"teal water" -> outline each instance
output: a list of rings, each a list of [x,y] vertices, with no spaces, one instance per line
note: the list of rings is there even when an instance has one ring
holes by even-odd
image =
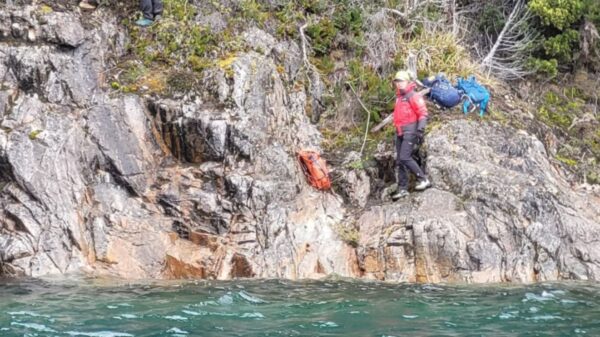
[[[81,336],[104,337],[155,336],[419,336],[600,336],[600,285],[584,283],[546,284],[526,286],[460,286],[414,285],[362,282],[326,281],[316,282],[254,281],[132,284],[98,280],[61,281],[19,280],[0,280],[0,336]]]

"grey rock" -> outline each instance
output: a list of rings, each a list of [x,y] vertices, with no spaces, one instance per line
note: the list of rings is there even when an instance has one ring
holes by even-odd
[[[428,167],[435,187],[420,194],[413,194],[406,200],[396,204],[404,218],[399,220],[377,206],[363,214],[361,222],[360,260],[366,271],[376,278],[429,282],[453,281],[474,282],[524,282],[558,280],[567,278],[590,279],[597,275],[597,266],[590,254],[600,232],[597,212],[580,206],[586,202],[556,175],[539,140],[527,134],[494,124],[480,126],[466,121],[453,121],[429,135],[427,139]],[[403,249],[384,250],[385,234],[373,237],[374,233],[392,233],[397,231],[397,226],[404,227],[412,236],[412,243],[408,240],[401,240]]]
[[[249,28],[244,36],[257,49],[237,55],[226,75],[223,69],[208,70],[198,93],[188,93],[177,100],[117,94],[109,96],[100,86],[107,61],[124,54],[127,34],[118,27],[116,19],[96,11],[98,21],[83,29],[78,13],[58,13],[36,16],[36,5],[0,9],[0,139],[0,274],[35,276],[81,272],[130,278],[219,278],[250,277],[317,278],[334,275],[397,281],[432,282],[525,282],[570,279],[597,280],[600,274],[598,191],[590,187],[573,189],[550,160],[542,143],[530,134],[490,122],[449,121],[426,136],[427,166],[434,188],[391,203],[384,187],[394,185],[393,149],[382,147],[365,168],[336,167],[340,190],[321,192],[309,186],[297,162],[296,151],[307,148],[319,151],[322,136],[307,116],[307,105],[317,120],[324,86],[315,79],[310,91],[294,89],[293,80],[303,64],[295,42],[278,42],[259,29]]]
[[[223,16],[220,12],[214,12],[207,15],[200,15],[196,18],[196,22],[200,25],[209,28],[212,33],[220,33],[224,31],[227,27],[227,22]]]
[[[82,44],[85,37],[84,34],[84,30],[77,16],[71,13],[59,12],[53,12],[43,16],[45,23],[41,26],[42,34],[42,38],[51,43],[54,43],[75,48]]]
[[[267,33],[255,27],[251,27],[243,33],[242,36],[247,45],[255,51],[264,55],[269,55],[273,49],[277,42],[274,37]]]

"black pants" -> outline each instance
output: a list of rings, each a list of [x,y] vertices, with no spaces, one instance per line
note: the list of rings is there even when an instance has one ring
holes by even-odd
[[[144,18],[152,20],[154,20],[155,16],[158,15],[162,14],[163,8],[163,4],[161,0],[140,0],[140,8],[143,14]]]
[[[396,165],[398,168],[398,185],[400,189],[408,190],[408,169],[416,175],[417,179],[425,179],[426,175],[422,169],[412,156],[413,152],[419,145],[417,142],[417,135],[413,133],[408,133],[396,137],[396,150],[397,154],[396,159]]]

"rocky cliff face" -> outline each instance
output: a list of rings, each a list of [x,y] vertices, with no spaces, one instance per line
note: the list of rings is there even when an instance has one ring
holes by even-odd
[[[84,29],[80,16],[71,12],[48,12],[34,6],[0,9],[0,274],[37,276],[77,272],[133,278],[218,278],[253,277],[312,278],[334,275],[405,281],[522,282],[563,279],[597,279],[600,275],[600,215],[595,209],[600,196],[593,191],[574,191],[548,159],[543,145],[534,137],[501,125],[455,120],[431,132],[427,140],[428,166],[435,188],[397,203],[390,202],[380,188],[392,183],[390,169],[393,153],[382,146],[377,157],[378,165],[365,170],[338,168],[335,192],[319,193],[308,186],[294,156],[297,150],[308,147],[318,149],[322,136],[306,116],[307,93],[291,84],[302,65],[300,48],[292,42],[279,42],[260,30],[250,29],[242,36],[251,50],[235,56],[229,74],[218,68],[206,72],[203,89],[179,99],[127,95],[107,89],[104,78],[113,60],[123,54],[127,36],[99,10]]]

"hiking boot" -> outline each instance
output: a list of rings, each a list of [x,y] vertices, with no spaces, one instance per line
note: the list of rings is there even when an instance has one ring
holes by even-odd
[[[403,189],[399,189],[396,193],[392,194],[391,197],[393,201],[396,201],[402,198],[409,196],[409,192],[407,190]]]
[[[146,18],[144,18],[139,20],[138,20],[134,23],[137,25],[141,27],[147,27],[153,24],[154,21]]]
[[[162,17],[160,14],[156,14],[158,15],[155,15],[154,20],[154,22],[158,22]]]
[[[84,0],[85,1],[81,1],[78,6],[80,8],[84,10],[92,10],[96,9],[96,5],[93,4],[89,2]]]
[[[415,188],[415,190],[420,191],[424,190],[430,187],[431,187],[431,185],[430,181],[426,178],[425,179],[419,180],[416,185]]]

